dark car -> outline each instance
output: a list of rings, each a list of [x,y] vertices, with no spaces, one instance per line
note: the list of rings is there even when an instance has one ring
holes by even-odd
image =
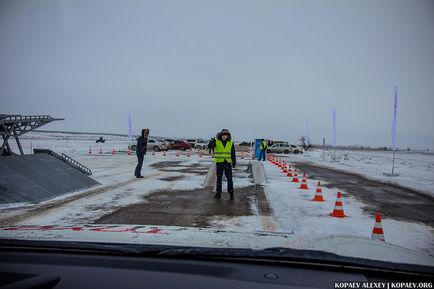
[[[175,141],[172,145],[172,149],[176,150],[180,150],[183,151],[191,149],[191,145],[189,143],[182,141]]]

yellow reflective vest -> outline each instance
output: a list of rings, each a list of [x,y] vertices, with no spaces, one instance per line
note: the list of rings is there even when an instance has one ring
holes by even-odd
[[[265,150],[267,146],[266,142],[265,141],[261,141],[260,148],[261,150]]]
[[[214,152],[215,156],[214,159],[216,163],[222,163],[226,160],[227,163],[232,163],[231,153],[233,144],[233,140],[229,140],[226,142],[226,146],[223,146],[223,142],[220,140],[216,140],[215,153]]]

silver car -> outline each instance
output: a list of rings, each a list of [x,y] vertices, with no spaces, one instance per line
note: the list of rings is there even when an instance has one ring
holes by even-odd
[[[166,150],[168,149],[165,143],[164,143],[152,138],[149,138],[148,141],[147,146],[147,150],[162,151]],[[137,147],[137,142],[133,142],[129,144],[128,148],[133,151],[136,151]]]
[[[287,154],[292,153],[296,154],[303,153],[303,148],[299,146],[291,144],[285,143],[277,143],[270,146],[267,149],[267,153],[282,153]]]

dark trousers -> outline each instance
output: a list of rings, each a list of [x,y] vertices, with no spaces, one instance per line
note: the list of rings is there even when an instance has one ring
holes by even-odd
[[[221,194],[222,190],[222,181],[223,173],[225,174],[227,182],[227,187],[228,191],[232,196],[234,189],[233,190],[232,170],[232,165],[228,163],[218,163],[216,164],[217,174],[217,181],[216,192]]]
[[[260,150],[259,160],[258,158],[259,162],[261,159],[261,157],[263,161],[265,161],[266,151],[264,150]]]
[[[138,163],[135,170],[135,175],[136,177],[141,175],[141,172],[144,158],[144,154],[137,154],[138,162]]]
[[[215,153],[214,152],[214,148],[209,148],[209,154]]]

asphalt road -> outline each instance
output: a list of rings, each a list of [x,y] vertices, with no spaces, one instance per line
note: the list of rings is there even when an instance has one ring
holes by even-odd
[[[434,228],[434,198],[424,193],[394,184],[367,178],[361,175],[338,170],[309,163],[295,162],[294,167],[307,173],[309,177],[326,181],[328,183],[326,187],[332,187],[341,189],[364,204],[365,204],[364,210],[373,216],[378,212],[385,216],[398,220],[423,223]]]
[[[237,189],[235,181],[235,201],[229,201],[229,194],[225,192],[226,184],[223,182],[223,191],[221,200],[217,200],[213,198],[214,193],[213,188],[202,188],[191,190],[171,190],[157,191],[144,197],[143,202],[125,207],[119,209],[99,219],[96,223],[113,224],[130,224],[153,225],[183,226],[194,227],[212,227],[212,221],[216,219],[229,219],[234,217],[249,216],[258,216],[259,226],[264,230],[275,230],[276,226],[271,216],[271,210],[262,187],[249,186]],[[183,164],[178,161],[171,161],[169,162],[160,162],[153,165],[153,167],[166,172],[176,172],[189,173],[199,175],[205,175],[211,162],[203,161],[189,165]],[[239,164],[234,171],[234,179],[249,177],[246,172],[247,164]]]

